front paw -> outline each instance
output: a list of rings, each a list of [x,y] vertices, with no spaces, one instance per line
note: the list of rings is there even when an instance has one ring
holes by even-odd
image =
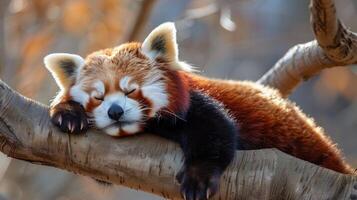
[[[88,127],[88,121],[84,108],[78,103],[73,101],[70,101],[66,102],[60,103],[50,108],[50,115],[52,123],[59,128],[62,132],[71,133],[79,133],[85,131]]]
[[[218,168],[207,165],[202,165],[196,166],[192,165],[187,167],[183,166],[179,173],[178,173],[176,177],[177,181],[181,184],[181,194],[185,200],[206,200],[215,195],[219,188],[219,184],[220,180],[221,172]]]

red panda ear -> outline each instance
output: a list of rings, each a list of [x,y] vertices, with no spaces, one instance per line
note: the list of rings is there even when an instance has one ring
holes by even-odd
[[[170,22],[167,22],[160,25],[153,30],[146,38],[142,44],[141,49],[144,54],[152,60],[156,60],[156,58],[160,58],[164,60],[170,64],[169,66],[174,70],[180,70],[191,71],[191,67],[187,64],[179,61],[178,56],[178,48],[176,40],[176,29],[174,23]]]
[[[44,62],[46,67],[51,73],[55,80],[58,86],[62,89],[68,89],[75,81],[80,68],[84,65],[84,60],[81,56],[73,54],[61,53],[53,53],[55,54],[51,54],[47,55],[44,59]]]

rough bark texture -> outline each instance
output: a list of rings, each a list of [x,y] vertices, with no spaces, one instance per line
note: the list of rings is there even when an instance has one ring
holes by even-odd
[[[147,134],[116,140],[97,131],[92,130],[85,134],[80,136],[64,134],[51,125],[46,107],[23,97],[12,90],[2,82],[0,84],[0,150],[9,156],[34,163],[52,166],[99,179],[154,193],[170,199],[180,199],[179,188],[174,178],[182,163],[182,154],[178,145],[152,135]],[[314,165],[285,154],[275,149],[267,149],[255,151],[240,151],[236,153],[235,159],[223,176],[221,182],[221,189],[214,199],[357,199],[357,177],[344,175]],[[311,4],[312,16],[312,22],[317,41],[295,46],[258,82],[278,88],[284,95],[288,95],[302,80],[310,77],[325,68],[356,63],[357,58],[356,49],[356,35],[346,30],[336,17],[333,2],[328,0],[316,0]]]
[[[357,35],[345,28],[336,15],[336,9],[333,0],[312,0],[310,5],[311,15],[311,22],[316,39],[317,40],[303,44],[297,45],[292,48],[276,63],[274,67],[267,72],[258,82],[279,89],[283,95],[288,96],[298,84],[323,70],[324,69],[336,66],[344,66],[357,63]]]
[[[0,141],[1,151],[9,156],[37,164],[47,165],[103,180],[157,194],[170,199],[180,199],[179,188],[174,178],[182,163],[182,154],[178,145],[155,136],[148,134],[120,139],[115,139],[95,131],[90,131],[84,135],[71,135],[65,134],[56,129],[50,122],[47,107],[24,97],[13,91],[1,81],[0,83]],[[253,151],[238,151],[233,162],[223,176],[221,180],[221,189],[215,199],[344,199],[357,197],[357,177],[340,174],[314,165],[283,153],[274,149]]]

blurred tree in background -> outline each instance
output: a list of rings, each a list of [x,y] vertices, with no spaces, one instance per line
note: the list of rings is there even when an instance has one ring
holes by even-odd
[[[23,94],[47,104],[58,89],[43,66],[42,58],[49,53],[58,52],[78,53],[83,56],[95,50],[114,46],[129,40],[141,41],[152,28],[165,21],[176,21],[181,58],[198,67],[203,74],[214,77],[255,81],[263,75],[288,49],[296,44],[312,40],[313,36],[309,25],[308,0],[285,1],[281,0],[215,0],[96,0],[55,0],[51,1],[41,0],[1,0],[0,5],[0,73],[3,80]],[[349,68],[336,68],[324,71],[317,77],[310,80],[297,89],[290,98],[301,106],[303,110],[314,118],[339,145],[350,163],[357,165],[357,150],[356,146],[357,136],[357,66]],[[89,178],[78,176],[56,169],[34,165],[19,161],[13,161],[0,185],[0,199],[36,199],[41,200],[56,199],[60,200],[79,199],[159,199],[159,197],[116,186],[112,188],[100,188]],[[353,30],[357,30],[357,2],[352,0],[340,0],[335,2],[341,19]]]

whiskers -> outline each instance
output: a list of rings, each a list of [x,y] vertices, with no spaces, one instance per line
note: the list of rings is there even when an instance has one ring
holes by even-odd
[[[116,122],[108,117],[106,112],[100,112],[95,113],[96,115],[92,113],[87,113],[88,119],[88,126],[91,128],[95,128],[103,130],[106,129],[115,129],[119,128],[119,129],[128,127],[133,127],[138,126],[142,128],[146,127],[146,126],[150,119],[154,117],[155,119],[159,120],[163,118],[166,118],[176,124],[182,122],[187,122],[184,116],[179,113],[175,113],[168,108],[162,108],[158,111],[154,113],[153,107],[147,105],[143,102],[135,105],[129,104],[129,102],[123,103],[122,107],[124,111],[123,115]],[[153,113],[156,116],[152,116]]]
[[[145,118],[149,115],[145,114],[145,111],[150,110],[151,110],[151,108],[144,106],[140,106],[138,109],[139,113],[140,111],[141,113]],[[126,110],[125,111],[125,112],[129,112],[133,110],[135,108],[130,108]]]
[[[176,121],[176,118],[181,120],[185,122],[186,122],[186,119],[181,118],[181,117],[169,110],[163,109],[161,111],[169,114],[170,115],[174,116],[174,117]]]

